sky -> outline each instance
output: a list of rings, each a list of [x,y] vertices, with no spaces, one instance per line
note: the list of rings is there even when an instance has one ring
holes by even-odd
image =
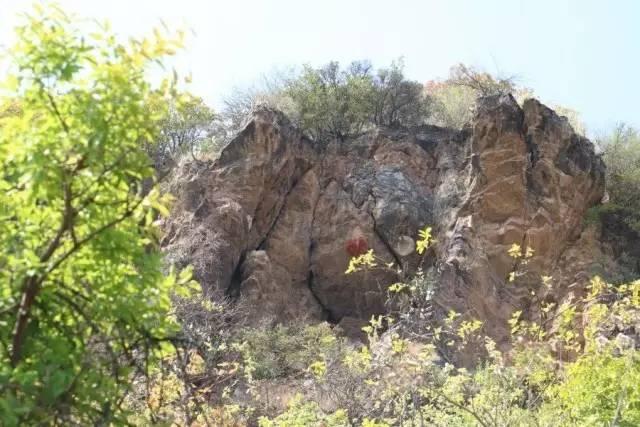
[[[191,74],[192,82],[189,89],[215,106],[235,87],[249,86],[263,74],[301,64],[321,65],[333,59],[345,63],[367,58],[376,66],[385,66],[398,57],[404,57],[405,73],[409,78],[423,82],[446,76],[450,67],[460,62],[497,74],[517,77],[518,83],[533,89],[543,102],[567,106],[580,112],[591,137],[603,132],[620,121],[640,127],[640,76],[640,0],[314,0],[58,0],[64,9],[81,17],[109,20],[114,31],[121,36],[143,36],[164,21],[169,28],[184,29],[188,34],[186,48],[171,63],[181,76]],[[30,10],[32,2],[28,0],[0,0],[0,45],[9,47],[20,13]]]

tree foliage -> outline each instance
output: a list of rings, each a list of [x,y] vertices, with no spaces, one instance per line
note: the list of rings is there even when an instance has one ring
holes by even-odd
[[[507,77],[495,76],[489,73],[464,64],[458,64],[451,68],[449,77],[447,82],[452,85],[469,88],[474,91],[477,96],[482,96],[505,95],[514,92],[516,87],[513,77]]]
[[[148,106],[167,104],[172,98],[167,81],[155,91],[144,75],[149,66],[179,47],[179,40],[167,39],[158,31],[153,38],[120,43],[102,26],[88,37],[82,35],[71,18],[50,4],[45,12],[41,6],[17,29],[18,41],[10,54],[14,66],[4,85],[2,104],[20,106],[0,119],[0,384],[0,417],[2,425],[125,423],[121,404],[134,374],[145,372],[150,362],[177,327],[170,315],[169,290],[179,287],[173,274],[164,277],[156,243],[155,212],[166,213],[167,199],[154,191],[142,194],[142,181],[154,175],[152,164],[140,145],[157,137],[164,110],[149,114]],[[181,282],[188,283],[188,276],[182,275]]]
[[[610,199],[608,209],[617,211],[634,231],[640,232],[640,135],[637,130],[621,123],[608,135],[598,140],[599,145],[603,148],[603,158],[607,167],[607,191]]]
[[[516,96],[517,89],[513,78],[498,77],[463,64],[458,64],[450,69],[448,78],[443,81],[431,81],[427,83],[426,90],[433,98],[433,110],[432,123],[442,126],[454,128],[461,128],[473,118],[473,111],[478,97],[512,93]]]
[[[422,84],[405,79],[402,61],[395,62],[388,68],[383,68],[375,71],[369,62],[357,61],[350,64],[346,69],[342,69],[338,62],[331,62],[319,68],[305,66],[300,76],[290,81],[285,90],[295,104],[297,111],[297,120],[303,129],[307,131],[316,139],[341,138],[358,135],[372,124],[388,126],[412,126],[424,123],[428,115],[429,100],[425,98]]]
[[[260,83],[243,90],[237,89],[225,100],[225,106],[221,112],[221,120],[218,132],[222,140],[227,140],[238,132],[255,109],[261,107],[275,108],[284,112],[304,131],[315,140],[322,142],[337,138],[342,139],[358,135],[374,125],[391,126],[416,126],[424,123],[430,113],[430,98],[425,96],[422,83],[409,80],[404,76],[402,61],[394,61],[389,67],[375,70],[368,61],[354,61],[345,68],[334,61],[316,68],[305,64],[300,72],[276,73],[262,78]]]
[[[377,71],[373,80],[373,116],[372,120],[375,124],[389,126],[414,126],[423,124],[430,114],[431,99],[425,95],[423,84],[406,79],[403,72],[404,63],[400,60],[392,62],[389,68],[382,68]]]
[[[168,110],[160,122],[160,131],[155,139],[146,143],[146,150],[153,161],[155,169],[162,174],[176,164],[180,156],[188,155],[195,160],[199,151],[211,150],[213,146],[213,138],[217,117],[213,110],[205,104],[202,99],[188,93],[182,93],[168,105]],[[162,110],[167,106],[156,106]]]
[[[242,128],[255,110],[259,108],[273,108],[282,111],[290,117],[294,117],[297,110],[292,100],[285,91],[287,83],[296,77],[293,71],[275,71],[268,74],[264,74],[256,83],[248,87],[243,88],[235,87],[231,93],[223,99],[223,107],[219,115],[214,134],[217,140],[223,143],[233,138]]]
[[[304,67],[300,76],[287,85],[286,92],[293,100],[296,106],[298,115],[297,119],[302,129],[308,132],[314,139],[321,140],[329,138],[342,138],[358,134],[362,132],[369,120],[371,111],[367,107],[371,100],[372,88],[369,64],[355,62],[346,70],[341,69],[338,62],[332,62],[324,66],[316,69],[308,65]]]

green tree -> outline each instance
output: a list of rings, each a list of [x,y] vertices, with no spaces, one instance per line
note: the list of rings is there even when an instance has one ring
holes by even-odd
[[[607,191],[610,199],[609,210],[613,210],[623,217],[625,222],[635,231],[640,232],[640,135],[637,130],[624,124],[620,124],[608,135],[598,140],[603,149],[603,158],[607,167]]]
[[[353,63],[348,70],[342,70],[338,62],[332,62],[320,68],[316,69],[305,65],[302,72],[298,78],[290,82],[286,90],[298,108],[298,120],[301,127],[317,140],[325,140],[329,138],[342,138],[359,134],[363,130],[369,119],[369,113],[372,94],[372,78],[369,72],[369,67],[363,63]]]
[[[160,123],[160,131],[156,140],[146,144],[145,148],[152,160],[157,171],[161,173],[171,169],[182,155],[190,155],[194,160],[198,152],[210,148],[216,119],[216,114],[201,98],[185,92],[169,104],[168,111]],[[159,106],[161,113],[164,106]]]
[[[425,95],[423,85],[419,82],[407,80],[404,75],[404,64],[402,60],[392,62],[390,68],[382,68],[377,71],[374,81],[374,96],[372,121],[376,124],[388,126],[413,126],[423,124],[430,112],[431,98]]]
[[[343,70],[338,62],[331,62],[317,69],[306,65],[298,77],[291,79],[285,87],[285,92],[295,105],[295,119],[301,127],[317,140],[338,139],[356,136],[373,125],[392,126],[414,126],[424,123],[429,113],[430,98],[425,97],[422,84],[408,80],[404,77],[402,61],[393,62],[389,68],[382,68],[375,71],[368,61],[355,61]]]
[[[636,350],[627,351],[614,355],[612,351],[605,351],[588,353],[582,356],[574,363],[568,367],[565,380],[554,390],[558,400],[554,403],[562,405],[562,410],[574,420],[576,425],[618,426],[637,426],[640,422],[640,390],[638,386],[640,379],[640,356]]]
[[[169,40],[157,31],[154,38],[119,44],[105,27],[85,38],[69,16],[50,4],[45,12],[41,6],[17,30],[18,42],[11,52],[13,68],[4,86],[2,105],[11,104],[21,107],[0,117],[0,365],[0,424],[7,425],[123,423],[121,406],[133,374],[144,372],[177,327],[169,314],[170,306],[169,289],[178,288],[175,275],[163,276],[156,241],[158,233],[153,224],[156,212],[166,213],[166,199],[153,190],[143,196],[142,181],[154,175],[151,162],[140,143],[157,137],[162,110],[150,115],[147,106],[170,102],[172,92],[168,83],[154,91],[145,77],[145,70],[178,47],[179,41]]]

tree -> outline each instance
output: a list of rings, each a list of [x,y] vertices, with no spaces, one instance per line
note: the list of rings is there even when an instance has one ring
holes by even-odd
[[[395,62],[388,68],[383,68],[375,71],[368,61],[354,61],[345,69],[341,68],[338,62],[331,62],[317,69],[305,65],[301,75],[290,81],[285,90],[294,103],[297,114],[296,120],[302,129],[318,140],[339,139],[356,136],[372,125],[393,126],[413,126],[423,124],[429,113],[429,98],[425,97],[422,85],[417,82],[407,80],[403,73],[403,65],[401,61]]]
[[[426,92],[433,98],[432,114],[430,118],[430,122],[436,125],[446,127],[460,129],[472,119],[473,111],[477,97],[475,92],[468,87],[452,85],[446,82],[429,81],[426,86]]]
[[[636,129],[624,124],[618,124],[610,134],[598,139],[598,144],[603,148],[603,158],[607,167],[607,190],[610,200],[608,210],[616,212],[623,217],[628,226],[640,234],[640,135]]]
[[[105,27],[86,37],[81,35],[71,19],[56,7],[48,5],[46,13],[41,6],[17,29],[18,41],[11,55],[14,66],[5,85],[4,101],[21,106],[0,119],[0,423],[7,425],[125,423],[122,402],[134,374],[145,373],[177,326],[170,316],[170,289],[181,289],[174,274],[164,277],[156,241],[157,231],[153,224],[156,212],[166,213],[167,199],[154,190],[143,196],[141,183],[155,173],[140,141],[155,140],[164,111],[149,112],[148,105],[167,105],[171,99],[170,85],[165,82],[159,90],[153,90],[145,77],[145,69],[179,47],[179,40],[169,40],[157,31],[154,38],[118,43]],[[180,283],[189,283],[187,274],[182,276]]]
[[[510,93],[516,94],[520,89],[516,88],[513,77],[505,78],[495,77],[490,74],[462,64],[458,64],[450,69],[448,78],[442,82],[430,81],[426,86],[426,90],[433,98],[433,114],[432,119],[435,124],[442,126],[454,128],[461,128],[472,119],[473,111],[478,97],[497,95],[502,95]]]
[[[451,68],[448,80],[449,84],[466,87],[474,91],[477,96],[482,96],[503,95],[515,92],[516,88],[513,77],[506,77],[494,76],[486,72],[481,71],[469,66],[462,64],[457,64]]]
[[[477,98],[481,97],[511,94],[521,106],[526,99],[535,97],[535,93],[531,89],[517,85],[515,77],[503,77],[494,75],[463,64],[458,64],[450,69],[448,78],[443,81],[431,81],[427,83],[425,88],[427,93],[431,98],[430,111],[431,109],[430,119],[431,123],[441,126],[453,128],[461,128],[473,118]],[[560,116],[565,116],[577,134],[585,135],[586,128],[578,112],[570,108],[555,104],[550,105]]]
[[[374,80],[374,91],[373,122],[380,125],[393,126],[413,126],[423,124],[430,111],[431,98],[425,95],[423,85],[415,81],[408,81],[403,74],[404,63],[400,60],[392,62],[389,68],[379,69]]]
[[[265,74],[253,85],[243,88],[236,87],[223,101],[224,105],[216,125],[215,138],[221,143],[226,143],[240,131],[253,112],[258,108],[272,108],[280,110],[291,118],[295,118],[299,115],[296,106],[285,90],[286,86],[295,78],[293,70],[281,70]]]
[[[262,76],[258,83],[243,89],[236,88],[224,101],[224,106],[216,122],[214,134],[217,141],[226,142],[240,131],[255,109],[264,107],[277,109],[285,113],[291,120],[311,137],[321,142],[336,138],[341,139],[356,136],[373,125],[388,126],[416,126],[424,123],[430,114],[431,98],[425,95],[422,84],[406,79],[403,72],[403,61],[393,61],[389,68],[374,69],[368,61],[355,61],[344,68],[334,61],[317,68],[305,65],[300,72],[282,71]]]
[[[212,109],[207,106],[201,98],[185,93],[169,104],[168,112],[160,123],[160,130],[157,140],[147,143],[145,148],[152,159],[155,167],[158,172],[162,173],[171,168],[177,161],[179,156],[188,154],[195,160],[196,152],[201,150],[213,136],[215,125],[216,116]]]
[[[350,70],[341,70],[338,62],[331,62],[317,69],[305,65],[300,76],[289,84],[286,90],[297,106],[299,115],[298,120],[300,126],[310,134],[315,140],[326,140],[332,138],[343,138],[361,133],[368,120],[368,104],[370,104],[372,85],[368,67],[363,63],[352,63]]]

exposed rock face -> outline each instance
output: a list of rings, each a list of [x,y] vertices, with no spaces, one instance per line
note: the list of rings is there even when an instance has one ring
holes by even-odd
[[[438,242],[426,265],[435,265],[440,278],[434,299],[441,308],[473,313],[498,340],[506,335],[506,321],[514,310],[524,308],[542,273],[553,276],[558,284],[557,298],[562,298],[571,285],[582,284],[590,277],[593,261],[604,259],[595,233],[585,231],[582,220],[587,209],[600,201],[604,192],[604,166],[590,142],[574,133],[566,120],[535,100],[528,100],[521,109],[510,96],[483,98],[471,127],[460,131],[427,126],[409,130],[378,129],[352,141],[336,142],[323,149],[301,136],[279,112],[260,111],[215,162],[188,164],[180,170],[174,192],[178,198],[163,244],[171,260],[181,265],[193,263],[196,276],[207,290],[237,293],[253,302],[256,318],[270,317],[276,321],[365,318],[385,310],[386,287],[398,278],[392,272],[379,270],[344,275],[349,259],[344,246],[351,237],[363,237],[379,257],[412,272],[422,260],[412,250],[418,228],[432,225]],[[506,251],[513,242],[530,247],[536,252],[529,265],[525,285],[517,287],[505,280],[515,264]]]

